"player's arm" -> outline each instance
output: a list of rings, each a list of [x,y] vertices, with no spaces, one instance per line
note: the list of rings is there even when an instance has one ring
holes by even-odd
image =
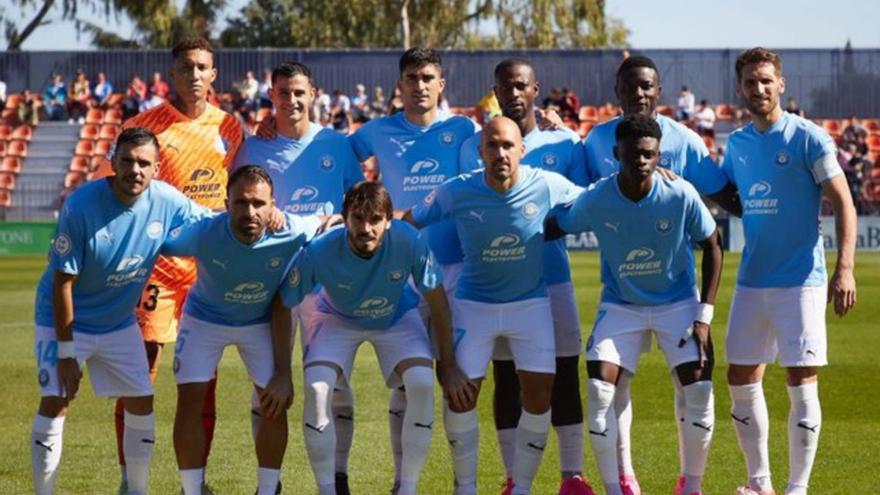
[[[714,365],[714,350],[711,338],[710,328],[714,312],[714,305],[721,278],[721,274],[723,263],[723,251],[717,229],[709,237],[698,243],[702,248],[700,306],[693,324],[692,332],[699,354],[698,363],[701,368]],[[683,347],[688,339],[684,337],[679,343],[679,347]]]
[[[590,187],[579,194],[572,204],[559,208],[555,214],[546,218],[544,224],[544,231],[545,241],[551,241],[563,237],[568,234],[577,234],[591,229],[590,223],[591,209],[596,195],[595,188]]]
[[[727,182],[723,188],[717,192],[707,196],[729,213],[737,217],[742,217],[742,204],[738,192],[738,190],[734,184]]]
[[[472,408],[475,397],[475,386],[458,366],[454,352],[450,309],[444,288],[440,286],[423,294],[430,310],[430,321],[433,340],[437,346],[439,355],[437,363],[438,378],[447,398],[456,410],[468,410]]]
[[[57,372],[62,395],[71,400],[76,396],[81,376],[75,354],[75,348],[73,340],[73,322],[74,316],[73,293],[73,286],[78,276],[55,269],[53,285],[53,304],[58,352]]]
[[[395,217],[406,222],[419,229],[437,222],[449,217],[451,213],[451,208],[445,206],[452,201],[448,200],[450,185],[455,181],[461,181],[460,177],[456,177],[445,182],[436,188],[420,203],[408,209],[401,212],[395,212]]]
[[[852,309],[856,303],[856,283],[854,277],[854,263],[857,226],[857,217],[852,198],[844,174],[839,174],[822,183],[822,191],[832,204],[835,220],[835,226],[838,245],[838,255],[834,272],[828,285],[828,298],[829,304],[833,300],[835,314],[842,317]]]
[[[291,312],[285,305],[280,295],[276,295],[271,305],[271,334],[273,349],[274,368],[273,375],[260,395],[261,412],[271,418],[278,418],[292,405],[294,397],[291,370],[291,358],[292,346],[291,342],[292,328]]]

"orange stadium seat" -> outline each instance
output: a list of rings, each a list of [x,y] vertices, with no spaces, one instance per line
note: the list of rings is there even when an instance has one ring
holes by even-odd
[[[720,104],[715,106],[715,111],[717,120],[726,121],[732,120],[735,118],[735,114],[733,106],[728,104]]]
[[[102,140],[97,141],[96,145],[93,152],[94,156],[107,156],[109,153],[113,145],[113,141],[111,140],[102,139]]]
[[[0,125],[0,140],[9,140],[12,134],[13,130],[12,126],[6,125]]]
[[[99,128],[96,124],[86,124],[81,128],[79,138],[81,139],[88,140],[95,140],[98,138]]]
[[[873,164],[875,164],[874,168],[872,168],[872,172],[876,170],[876,171],[880,171],[880,167],[878,167],[875,165],[878,165],[878,160],[880,160],[880,150],[872,150],[874,151],[869,151],[869,157],[868,157]]]
[[[121,125],[123,121],[123,115],[121,109],[117,108],[110,108],[104,113],[103,122],[105,124]]]
[[[27,156],[27,142],[18,140],[9,141],[9,143],[6,152],[6,156],[18,157],[22,157],[22,158]]]
[[[863,119],[862,123],[868,131],[872,134],[880,134],[880,120],[874,119]]]
[[[2,110],[2,113],[0,113],[0,122],[7,124],[12,124],[17,122],[18,118],[16,109],[7,108]]]
[[[124,95],[121,93],[114,93],[107,99],[107,105],[112,108],[120,105],[124,99]]]
[[[836,135],[840,135],[843,129],[840,121],[833,119],[827,119],[822,122],[822,126],[829,134]]]
[[[582,120],[579,127],[578,132],[581,138],[585,138],[589,133],[592,128],[593,128],[594,124],[593,122],[587,122]]]
[[[596,122],[598,119],[598,109],[594,106],[582,106],[579,110],[579,120],[583,123],[584,121],[591,122]]]
[[[64,188],[74,188],[86,182],[86,174],[79,172],[68,172],[65,177],[64,182]]]
[[[12,133],[11,139],[23,140],[29,142],[33,136],[33,132],[32,128],[28,125],[22,125],[15,128]]]
[[[90,165],[90,161],[88,157],[80,155],[72,156],[69,167],[69,170],[73,172],[80,172],[85,173],[89,171]]]
[[[7,146],[6,141],[0,140],[0,157],[2,157],[6,155],[7,150]]]
[[[0,189],[0,207],[7,207],[7,208],[12,206],[12,196],[10,192],[6,190]]]
[[[872,151],[880,151],[880,136],[876,135],[870,135],[867,140],[868,148]]]
[[[272,109],[270,108],[260,108],[257,113],[256,116],[256,122],[261,122],[268,117],[272,115]]]
[[[618,115],[618,108],[610,106],[603,106],[598,109],[598,121],[603,122],[612,119]]]
[[[20,158],[14,157],[4,157],[0,163],[0,172],[3,172],[17,174],[21,172],[22,167]]]
[[[13,190],[15,189],[16,181],[14,174],[6,173],[0,173],[0,189]]]
[[[20,94],[11,94],[7,95],[7,98],[5,106],[6,109],[16,109],[24,97]]]
[[[86,123],[91,124],[100,124],[103,119],[103,111],[97,108],[92,108],[88,110],[86,117]]]
[[[659,105],[657,108],[657,112],[662,115],[669,117],[673,117],[675,112],[673,107],[669,105]]]
[[[103,124],[100,129],[99,136],[98,134],[99,139],[115,140],[119,133],[119,126],[111,124]]]
[[[90,156],[94,154],[94,150],[95,146],[94,141],[90,140],[81,140],[77,142],[75,150],[75,155]]]

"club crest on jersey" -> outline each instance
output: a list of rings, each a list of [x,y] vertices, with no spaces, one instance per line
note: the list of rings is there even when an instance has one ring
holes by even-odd
[[[540,210],[537,204],[533,202],[528,202],[522,207],[522,212],[525,218],[531,219],[537,216]]]
[[[541,163],[544,168],[555,168],[559,161],[558,157],[555,153],[549,152],[544,154],[541,158]]]
[[[663,152],[665,153],[661,153],[659,160],[659,165],[665,168],[669,168],[671,166],[672,160],[671,154],[667,152]]]
[[[218,135],[215,144],[215,149],[220,153],[224,155],[228,152],[228,143],[223,137]]]
[[[288,285],[292,287],[298,287],[301,281],[301,277],[300,272],[298,268],[294,267],[290,272],[288,276]]]
[[[50,375],[47,369],[41,367],[38,374],[38,382],[41,387],[47,386],[50,380]]]
[[[791,158],[787,151],[783,150],[779,150],[775,156],[775,160],[776,164],[782,166],[786,165],[790,162]]]
[[[672,229],[672,222],[668,219],[662,218],[655,221],[655,228],[656,232],[662,235],[666,235],[670,233]]]
[[[404,273],[402,269],[398,269],[392,271],[388,273],[388,281],[391,283],[398,283],[404,279]]]
[[[162,234],[164,230],[163,224],[159,221],[153,221],[147,226],[146,233],[147,236],[152,239],[158,239]]]
[[[447,145],[451,145],[455,143],[456,139],[455,134],[451,132],[442,132],[439,137],[441,144]]]
[[[280,257],[273,257],[267,261],[266,266],[267,271],[277,271],[282,267],[283,263],[283,259]]]
[[[57,236],[53,242],[53,250],[60,256],[64,256],[68,254],[71,250],[72,245],[70,237],[66,233],[62,233]]]
[[[321,170],[325,172],[331,172],[335,166],[335,162],[332,156],[328,155],[323,155],[320,159],[319,165]]]

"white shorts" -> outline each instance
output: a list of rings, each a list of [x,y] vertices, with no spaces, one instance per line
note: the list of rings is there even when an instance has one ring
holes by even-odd
[[[686,345],[679,349],[678,344],[688,328],[692,326],[700,304],[695,298],[669,304],[656,306],[626,305],[607,303],[600,303],[597,314],[594,327],[586,345],[586,361],[603,361],[615,364],[635,374],[646,338],[650,343],[651,333],[655,335],[671,370],[684,363],[699,361],[699,352],[694,339],[690,339]]]
[[[274,374],[274,357],[270,326],[268,323],[239,327],[222,325],[206,322],[185,314],[181,318],[180,329],[175,346],[175,354],[173,364],[173,369],[177,384],[209,382],[213,377],[224,351],[227,346],[235,346],[247,369],[250,379],[259,387],[265,387]]]
[[[574,293],[574,288],[572,282],[566,282],[548,286],[548,292],[552,314],[556,357],[567,357],[578,356],[582,350],[582,342],[578,311]],[[507,338],[501,338],[496,340],[493,352],[492,359],[505,361],[514,360]]]
[[[305,296],[300,304],[291,309],[292,327],[295,335],[297,326],[299,327],[301,349],[304,351],[306,343],[310,341],[314,330],[313,318],[317,311],[317,307],[319,299],[319,293],[312,293]],[[291,345],[294,346],[294,335],[292,335],[291,341]]]
[[[730,311],[726,344],[726,357],[729,364],[752,365],[773,363],[778,358],[782,367],[811,367],[827,365],[827,347],[825,313],[827,301],[827,286],[808,287],[762,288],[736,287]]]
[[[387,330],[369,330],[363,329],[335,315],[317,312],[313,320],[315,324],[312,340],[304,347],[304,367],[317,362],[329,362],[339,366],[348,385],[357,351],[362,342],[370,342],[374,348],[387,386],[391,388],[402,386],[402,380],[395,372],[396,366],[405,359],[418,358],[431,359],[430,343],[417,310],[410,310]]]
[[[104,334],[93,334],[74,332],[73,337],[77,362],[81,368],[87,368],[95,395],[105,397],[143,397],[153,395],[153,389],[149,376],[149,367],[141,331],[137,323],[120,330]],[[36,325],[35,330],[35,352],[41,396],[62,396],[57,373],[57,344],[55,328]]]
[[[470,379],[485,378],[486,369],[491,358],[495,344],[499,338],[506,338],[517,370],[554,374],[556,353],[554,339],[553,320],[549,298],[542,297],[506,303],[485,303],[455,298],[454,302],[453,317],[453,339],[458,365]]]

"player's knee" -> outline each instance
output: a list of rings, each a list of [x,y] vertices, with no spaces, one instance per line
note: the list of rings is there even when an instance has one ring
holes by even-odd
[[[153,413],[153,395],[148,396],[134,397],[127,397],[123,398],[124,408],[126,412],[136,415],[147,415]]]
[[[519,388],[519,383],[516,371],[515,363],[511,360],[493,360],[493,377],[497,388],[500,387],[504,389],[514,389],[518,394]]]
[[[684,387],[685,405],[689,415],[694,412],[701,414],[708,409],[713,409],[714,395],[712,381],[698,381]]]
[[[740,365],[730,364],[727,373],[728,383],[734,386],[738,386],[761,382],[763,375],[763,367],[759,365]]]
[[[816,381],[818,378],[818,373],[819,369],[816,367],[791,367],[786,369],[787,377],[787,384],[790,386],[799,386]]]
[[[60,417],[65,415],[67,410],[68,400],[64,398],[56,396],[47,396],[41,398],[40,404],[38,410],[38,414],[45,417],[52,418]]]
[[[532,414],[542,414],[550,410],[552,397],[553,383],[553,375],[521,373],[521,379],[522,397],[523,409]]]
[[[424,398],[433,396],[434,378],[431,368],[423,366],[412,366],[403,372],[402,377],[408,402],[411,397],[419,397]]]
[[[606,426],[607,416],[609,409],[614,401],[615,385],[599,379],[589,379],[587,385],[589,401],[588,423],[591,430],[596,431],[604,431]]]

